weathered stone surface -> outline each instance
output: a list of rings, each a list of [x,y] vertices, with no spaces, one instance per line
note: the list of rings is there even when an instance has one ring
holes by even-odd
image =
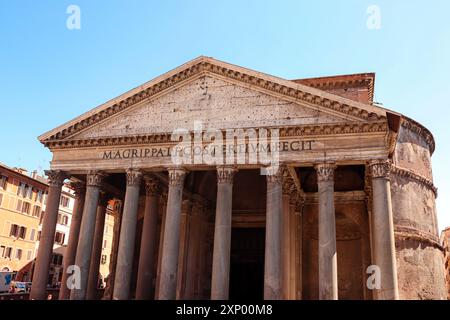
[[[434,247],[430,246],[423,242],[411,239],[407,240],[396,239],[397,265],[400,299],[418,299],[422,300],[437,299],[447,299],[445,283],[444,282],[444,272],[442,252]]]
[[[111,118],[93,129],[78,134],[73,138],[95,138],[99,137],[154,133],[161,132],[171,132],[175,129],[182,128],[193,130],[195,121],[202,121],[204,128],[210,127],[220,129],[270,126],[279,125],[290,125],[341,122],[346,120],[344,116],[330,115],[313,108],[277,98],[267,94],[210,76],[206,76],[195,80],[151,101],[140,103],[125,112]]]
[[[405,169],[408,169],[428,179],[432,179],[430,147],[422,136],[411,130],[402,126],[399,132],[393,160],[395,165]]]
[[[407,128],[401,127],[394,158],[394,166],[401,169],[405,169],[413,174],[401,175],[394,172],[391,176],[392,202],[396,235],[397,271],[399,283],[399,293],[401,299],[441,299],[446,298],[443,269],[443,253],[438,247],[439,239],[435,200],[435,193],[430,186],[432,180],[431,161],[429,147],[424,138],[415,132]],[[430,181],[425,183],[415,177],[418,175]]]

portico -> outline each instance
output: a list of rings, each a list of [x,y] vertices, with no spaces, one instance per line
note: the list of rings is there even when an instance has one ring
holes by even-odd
[[[398,299],[398,289],[395,258],[394,228],[389,180],[392,143],[396,128],[384,110],[306,86],[221,62],[210,58],[200,57],[40,137],[41,141],[54,153],[49,176],[56,180],[50,189],[49,199],[59,196],[63,178],[78,184],[77,216],[81,221],[72,225],[75,240],[69,243],[72,259],[80,272],[80,287],[70,290],[70,299],[86,299],[94,297],[92,286],[97,281],[99,233],[104,217],[106,199],[120,202],[120,230],[117,234],[114,275],[110,280],[111,299],[229,299],[239,281],[256,299]],[[32,298],[43,298],[48,250],[45,240],[39,250],[33,282]],[[367,266],[378,265],[383,275],[380,288],[367,288]],[[46,213],[48,237],[51,233],[57,209],[49,205]],[[60,297],[69,298],[68,289],[63,289]]]

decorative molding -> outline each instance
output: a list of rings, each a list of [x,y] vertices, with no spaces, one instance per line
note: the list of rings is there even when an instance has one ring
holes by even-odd
[[[81,119],[47,138],[43,142],[64,139],[73,135],[88,127],[93,125],[138,103],[151,98],[155,95],[169,88],[194,76],[209,73],[236,80],[252,86],[296,99],[307,103],[321,106],[331,111],[338,112],[369,121],[386,120],[386,117],[342,102],[329,99],[330,93],[325,97],[319,95],[319,94],[302,91],[296,83],[292,81],[292,86],[261,78],[244,71],[245,69],[239,68],[239,70],[231,69],[231,65],[227,66],[215,64],[209,60],[202,59],[197,63],[186,68],[173,75],[161,80],[147,88],[143,89],[139,92],[93,114]]]
[[[396,239],[413,240],[425,243],[439,249],[439,250],[444,251],[444,249],[440,243],[439,239],[436,235],[416,229],[411,227],[405,226],[395,225],[394,230]]]
[[[370,76],[370,74],[363,75],[359,74],[357,75],[351,75],[344,78],[334,77],[313,78],[307,79],[297,79],[292,81],[299,83],[315,88],[322,90],[337,89],[360,88],[365,86],[368,90],[368,99],[371,103],[373,102],[374,88],[374,76]],[[356,78],[353,76],[366,76],[363,78]],[[346,78],[350,76],[352,78]]]
[[[145,184],[146,196],[150,196],[153,197],[161,195],[161,188],[159,180],[153,177],[149,176],[144,176]]]
[[[298,191],[291,194],[289,204],[295,207],[295,214],[301,215],[303,211],[304,206],[306,203],[306,197],[304,193],[299,193]]]
[[[435,186],[432,180],[430,180],[418,174],[406,169],[401,168],[397,166],[392,166],[391,174],[401,177],[406,178],[419,184],[430,190],[434,193],[435,197],[436,199],[438,195],[438,190]]]
[[[69,178],[69,176],[65,172],[58,170],[45,170],[45,174],[48,178],[48,183],[50,187],[62,187],[65,179]]]
[[[104,173],[100,171],[89,171],[86,177],[86,185],[89,186],[101,187],[103,183],[104,179],[107,175]]]
[[[335,191],[334,194],[334,202],[343,204],[341,203],[353,202],[358,201],[356,202],[366,201],[366,195],[364,191]],[[317,204],[319,201],[319,196],[318,192],[314,192],[316,193],[305,193],[302,200],[302,198],[298,199],[300,201],[304,201],[305,204]]]
[[[429,130],[419,123],[414,120],[409,118],[405,116],[402,116],[401,126],[414,132],[423,137],[429,146],[431,155],[434,153],[435,149],[435,142],[434,138],[432,134]]]
[[[184,179],[187,173],[187,171],[181,168],[170,168],[168,169],[169,177],[169,187],[178,187],[183,186],[184,182]]]
[[[289,169],[288,171],[287,167],[283,166],[280,170],[282,171],[282,193],[286,195],[291,195],[296,189],[293,179],[290,174]]]
[[[369,165],[367,163],[365,166],[364,184],[365,202],[368,216],[371,217],[372,212],[373,208],[373,196],[372,181],[370,173]]]
[[[379,120],[386,119],[386,117],[378,115],[374,113],[369,113],[368,111],[339,102],[330,100],[321,96],[306,92],[271,81],[262,79],[242,72],[229,69],[221,66],[206,62],[204,62],[205,66],[204,67],[206,71],[230,78],[277,93],[295,98],[305,102],[317,104],[326,108],[360,118],[366,120]]]
[[[388,132],[388,124],[384,121],[380,122],[376,122],[360,123],[362,122],[348,123],[320,124],[296,126],[285,126],[280,128],[279,136],[280,138],[320,136],[369,133]],[[66,139],[46,141],[44,142],[45,146],[51,149],[66,149],[86,147],[116,146],[140,144],[162,144],[175,143],[171,138],[171,133],[157,133],[155,134],[134,135],[111,137],[65,140]],[[260,129],[254,128],[257,135]],[[191,138],[194,139],[194,133],[191,133]]]
[[[398,132],[395,132],[391,130],[390,129],[387,138],[387,142],[389,155],[391,158],[393,154],[394,154],[397,143],[398,136]]]
[[[217,167],[217,183],[220,184],[232,184],[234,175],[237,171],[238,170],[234,167],[226,166],[221,166]]]
[[[392,165],[390,160],[386,160],[380,159],[382,160],[374,160],[370,161],[368,166],[372,179],[379,178],[385,178],[389,179],[391,171]]]
[[[330,181],[334,181],[334,172],[337,166],[333,163],[319,163],[321,164],[317,164],[314,166],[316,170],[317,174],[317,181],[320,182]]]
[[[131,168],[126,170],[126,181],[127,187],[130,186],[140,186],[143,174],[140,170],[136,169],[131,169]]]

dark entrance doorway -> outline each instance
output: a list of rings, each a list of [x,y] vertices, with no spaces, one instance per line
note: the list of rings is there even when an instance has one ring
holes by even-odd
[[[230,299],[251,300],[263,300],[264,275],[264,262],[265,240],[265,228],[232,228],[230,278]]]

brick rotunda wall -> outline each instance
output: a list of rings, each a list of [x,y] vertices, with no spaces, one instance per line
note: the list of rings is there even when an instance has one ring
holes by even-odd
[[[409,121],[405,121],[401,126],[393,159],[393,169],[391,177],[391,184],[392,200],[396,238],[396,247],[399,293],[401,299],[446,299],[443,263],[443,253],[439,244],[439,240],[435,201],[436,191],[432,183],[430,144],[420,132],[421,128]]]

